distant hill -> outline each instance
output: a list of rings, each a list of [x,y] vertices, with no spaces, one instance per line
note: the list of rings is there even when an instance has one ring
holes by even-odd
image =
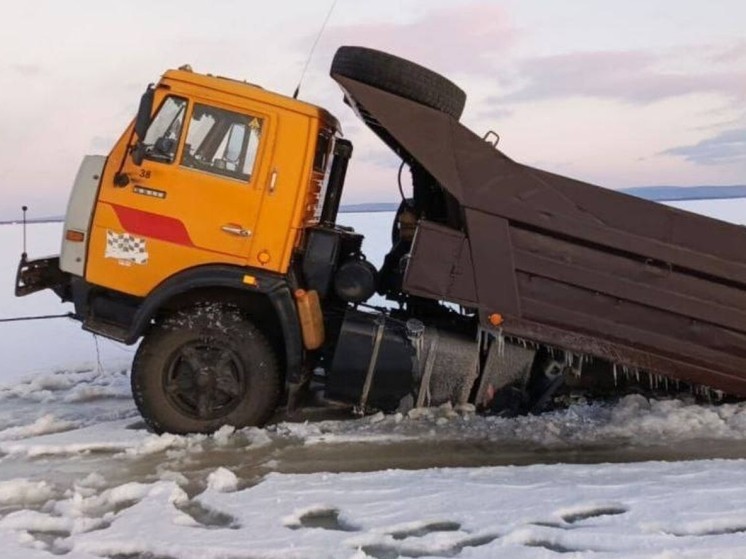
[[[618,191],[631,195],[656,202],[706,200],[715,199],[727,199],[746,198],[746,185],[733,185],[729,186],[696,186],[688,187],[666,186],[646,186],[621,189]],[[399,202],[373,202],[369,203],[346,204],[340,207],[340,213],[387,212],[397,211]],[[46,217],[29,219],[28,223],[62,222],[65,216]],[[19,219],[0,221],[0,224],[20,223]]]
[[[375,212],[385,212],[396,211],[399,206],[399,202],[382,202],[380,203],[363,203],[342,205],[339,211],[342,213],[352,213]]]
[[[746,185],[733,185],[731,186],[696,186],[692,187],[658,186],[637,187],[622,189],[619,191],[635,196],[654,201],[680,201],[691,200],[724,199],[742,198],[746,197]]]
[[[64,216],[47,216],[49,217],[31,218],[27,218],[27,223],[45,223],[60,222],[64,221]],[[4,220],[0,221],[0,225],[5,224],[18,224],[22,223],[22,219],[14,219],[10,220]]]
[[[731,186],[700,186],[688,187],[666,186],[649,186],[626,188],[617,191],[641,198],[657,202],[706,200],[711,199],[725,199],[746,198],[746,185],[733,185]],[[394,211],[398,208],[399,202],[390,203],[367,203],[344,205],[340,207],[340,212],[371,212]]]

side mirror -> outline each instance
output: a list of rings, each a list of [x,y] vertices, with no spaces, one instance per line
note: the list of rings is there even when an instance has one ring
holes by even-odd
[[[153,107],[155,87],[150,83],[145,92],[141,97],[134,125],[134,132],[137,137],[137,141],[131,150],[130,154],[135,165],[140,166],[142,163],[145,155],[143,146],[143,142],[149,126]]]
[[[140,143],[144,140],[150,122],[153,106],[155,88],[153,84],[150,84],[142,96],[140,102],[135,122],[134,129]]]

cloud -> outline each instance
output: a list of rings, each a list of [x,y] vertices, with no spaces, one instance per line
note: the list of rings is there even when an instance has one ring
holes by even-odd
[[[746,41],[741,41],[729,48],[716,53],[709,58],[713,61],[717,63],[738,61],[739,60],[746,59]]]
[[[719,72],[706,67],[696,72],[678,73],[662,69],[670,65],[668,57],[642,51],[616,52],[582,52],[531,58],[518,64],[513,80],[515,84],[513,91],[502,96],[489,98],[492,103],[517,102],[576,97],[586,97],[612,99],[633,104],[645,104],[673,97],[696,93],[716,93],[738,100],[746,98],[743,85],[746,81],[746,70],[735,71],[731,68],[722,68]]]
[[[512,45],[517,36],[504,9],[491,3],[482,2],[467,5],[454,6],[431,12],[414,21],[400,23],[394,22],[364,23],[331,27],[325,33],[323,44],[335,48],[340,45],[357,45],[380,49],[412,60],[443,73],[461,73],[480,74],[494,69],[496,54]]]
[[[478,117],[480,121],[498,122],[503,121],[513,116],[516,112],[512,109],[509,109],[503,106],[496,105],[488,106],[488,108],[479,112]]]
[[[16,63],[10,65],[10,69],[16,73],[22,76],[27,77],[32,77],[41,74],[42,70],[41,65],[31,64],[24,64]]]
[[[705,139],[693,145],[681,146],[666,150],[661,154],[681,157],[690,162],[703,165],[717,165],[746,162],[746,127],[724,131],[713,137]]]

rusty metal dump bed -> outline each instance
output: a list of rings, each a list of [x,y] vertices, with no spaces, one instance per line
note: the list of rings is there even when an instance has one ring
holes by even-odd
[[[451,301],[478,309],[482,326],[492,328],[487,317],[496,312],[503,316],[503,332],[576,352],[590,354],[692,383],[701,384],[746,397],[746,229],[737,226],[637,198],[516,163],[447,114],[343,76],[333,75],[362,119],[404,159],[423,166],[456,201],[461,209],[459,226],[420,222],[404,282],[406,292]]]

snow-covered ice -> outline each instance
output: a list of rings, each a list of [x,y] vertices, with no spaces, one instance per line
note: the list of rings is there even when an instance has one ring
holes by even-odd
[[[465,558],[526,557],[551,557],[559,553],[574,557],[642,558],[697,557],[742,558],[746,550],[746,472],[741,461],[716,461],[700,462],[532,466],[294,475],[270,474],[259,484],[233,492],[212,485],[192,498],[172,480],[146,484],[130,483],[101,491],[80,485],[55,498],[50,498],[40,506],[12,512],[0,519],[0,531],[18,544],[13,557],[24,557],[25,545],[73,556],[213,558],[314,558],[460,557]],[[230,477],[219,470],[206,475],[212,480]]]
[[[410,414],[351,419],[279,420],[263,429],[224,428],[212,436],[155,435],[147,431],[131,400],[128,371],[134,349],[101,339],[97,343],[73,321],[61,320],[0,324],[0,534],[4,558],[54,557],[248,558],[541,557],[746,557],[746,461],[715,459],[663,462],[650,459],[735,458],[746,456],[746,404],[702,405],[690,399],[651,400],[633,395],[608,403],[580,403],[546,415],[515,418],[477,417],[467,410],[433,409]],[[16,300],[11,294],[22,234],[19,226],[0,226],[0,257],[7,265],[0,273],[0,317],[66,312],[53,294],[43,293]],[[346,222],[365,232],[368,257],[379,264],[386,249],[390,214],[344,215]],[[29,254],[33,257],[57,252],[61,224],[37,224],[29,226]]]

